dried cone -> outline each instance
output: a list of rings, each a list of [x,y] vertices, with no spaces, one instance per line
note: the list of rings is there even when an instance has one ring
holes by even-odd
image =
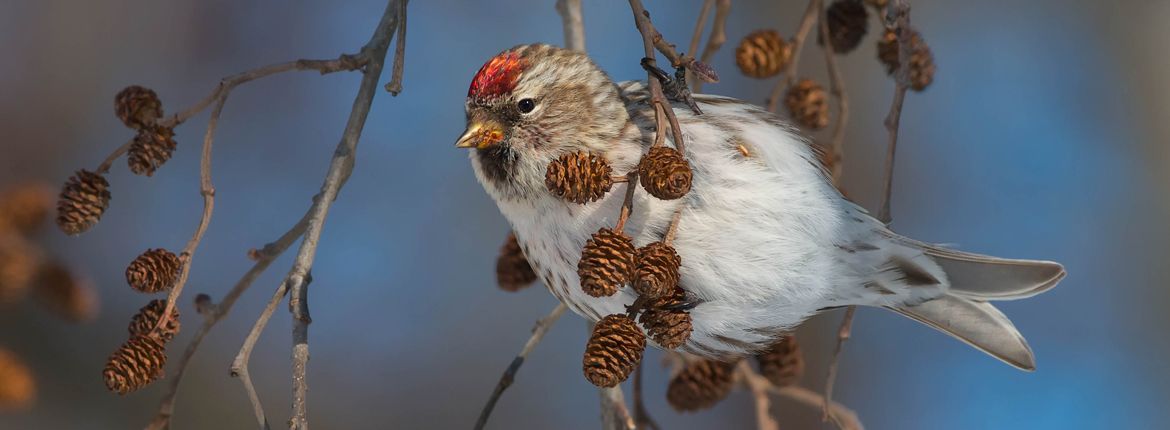
[[[804,362],[799,345],[794,336],[790,335],[775,344],[767,351],[756,357],[760,368],[760,373],[779,388],[797,383],[804,373]]]
[[[52,209],[53,201],[53,190],[48,186],[41,184],[30,184],[11,188],[0,195],[0,233],[7,231],[12,231],[27,235],[36,232],[44,223]]]
[[[639,295],[649,298],[654,298],[670,294],[678,284],[681,259],[673,247],[662,242],[653,242],[637,250],[637,262],[632,286]]]
[[[122,90],[115,96],[115,112],[118,117],[128,127],[141,130],[151,125],[158,119],[163,116],[163,108],[160,100],[154,91],[144,87],[133,85]]]
[[[833,51],[839,54],[847,53],[853,50],[858,46],[868,30],[868,12],[861,0],[837,0],[830,5],[826,11],[829,37]]]
[[[148,336],[153,331],[164,311],[167,301],[163,299],[155,299],[150,302],[139,310],[132,318],[128,328],[129,333],[131,337],[140,336]],[[180,329],[179,311],[176,306],[171,312],[170,317],[159,329],[158,336],[164,343],[169,342],[179,333]]]
[[[679,373],[672,378],[668,386],[667,397],[668,403],[677,411],[691,412],[709,408],[716,404],[728,395],[734,383],[734,369],[737,363],[711,360],[704,360],[690,363]]]
[[[638,165],[639,180],[645,190],[654,197],[665,200],[679,199],[690,191],[692,183],[692,172],[688,162],[683,155],[673,148],[658,146],[650,149],[648,153],[643,156]]]
[[[587,380],[598,387],[613,387],[625,380],[641,361],[646,342],[645,337],[632,318],[622,314],[615,314],[604,317],[596,323],[586,347],[583,362],[583,371]]]
[[[602,228],[587,241],[578,264],[577,272],[580,278],[582,290],[593,297],[600,297],[611,296],[624,285],[630,282],[636,262],[635,249],[630,238],[621,232],[615,232],[607,228]]]
[[[792,45],[781,37],[775,30],[759,30],[745,36],[736,49],[735,55],[737,67],[746,75],[755,78],[766,78],[777,75],[791,61],[792,53]]]
[[[60,193],[57,205],[57,216],[56,221],[61,230],[69,235],[77,235],[96,225],[107,208],[111,197],[109,190],[109,184],[101,174],[88,171],[83,169],[79,171],[67,181]]]
[[[786,106],[792,119],[800,126],[811,129],[819,129],[828,125],[829,119],[829,113],[828,96],[823,88],[812,79],[802,79],[790,88],[788,90],[784,100]]]
[[[592,153],[580,152],[566,153],[547,165],[545,183],[546,187],[554,194],[561,198],[578,204],[582,204],[595,201],[603,197],[612,188],[612,168],[605,159]]]
[[[909,30],[910,42],[909,40],[910,53],[909,86],[916,91],[922,91],[932,83],[936,67],[934,61],[932,52],[919,32],[915,30]],[[887,74],[893,75],[897,73],[899,61],[899,44],[896,33],[891,30],[886,30],[878,44],[878,53],[879,59],[886,67]]]
[[[666,296],[653,300],[641,314],[638,319],[654,342],[665,349],[675,349],[685,344],[689,338],[693,329],[691,316],[688,311],[666,309],[667,307],[680,305],[686,301],[686,292],[681,288],[676,287],[672,293]]]
[[[103,371],[104,382],[109,390],[121,395],[137,390],[162,377],[164,373],[164,367],[167,359],[164,345],[156,339],[144,336],[136,336],[131,338],[110,356]]]
[[[182,263],[179,257],[166,249],[150,249],[140,255],[130,263],[125,272],[128,284],[136,290],[146,293],[155,293],[166,290],[174,286],[178,278]]]
[[[28,409],[33,403],[36,396],[36,382],[31,370],[17,355],[10,351],[0,348],[0,412]]]
[[[41,259],[41,251],[31,243],[19,236],[11,235],[0,235],[0,305],[15,303],[23,298],[34,278]]]
[[[59,262],[49,262],[41,267],[37,276],[35,291],[38,298],[46,309],[69,321],[78,322],[90,321],[97,316],[99,302],[96,292],[90,283],[76,277],[69,268]]]
[[[526,288],[536,281],[537,277],[525,256],[514,233],[510,233],[500,251],[496,264],[496,276],[499,287],[505,291],[514,292]]]
[[[129,169],[134,173],[139,175],[152,176],[157,169],[170,159],[177,145],[175,141],[173,128],[167,127],[149,126],[139,131],[129,149],[127,158]]]

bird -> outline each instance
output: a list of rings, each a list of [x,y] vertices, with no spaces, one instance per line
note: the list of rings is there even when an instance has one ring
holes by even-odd
[[[1051,290],[1066,274],[1062,265],[1052,261],[1006,259],[955,250],[898,235],[834,188],[813,147],[787,119],[747,102],[719,95],[694,94],[701,115],[680,101],[671,100],[683,135],[684,153],[693,171],[692,189],[682,199],[662,200],[641,192],[634,193],[632,210],[624,229],[637,247],[662,239],[677,209],[679,216],[673,245],[681,260],[678,285],[693,299],[691,336],[678,350],[701,357],[725,360],[763,352],[813,315],[851,305],[885,308],[941,331],[1021,370],[1035,370],[1035,356],[1023,336],[993,302],[1023,299]],[[558,198],[544,185],[546,166],[563,154],[581,151],[602,156],[618,175],[633,171],[655,140],[655,111],[646,82],[616,82],[584,53],[545,44],[528,44],[512,47],[487,60],[473,78],[465,102],[467,124],[455,147],[467,148],[474,175],[511,226],[526,258],[549,291],[576,314],[595,322],[608,315],[625,312],[638,296],[628,286],[609,297],[593,297],[582,290],[576,269],[582,249],[595,231],[615,225],[626,193],[612,191],[592,203],[577,204]],[[665,145],[678,147],[669,135]]]

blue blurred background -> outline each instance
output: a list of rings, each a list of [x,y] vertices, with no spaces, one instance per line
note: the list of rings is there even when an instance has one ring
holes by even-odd
[[[913,20],[933,49],[939,69],[932,88],[907,96],[893,202],[894,228],[909,236],[1000,256],[1057,260],[1068,266],[1069,278],[1050,294],[1002,306],[1030,341],[1040,363],[1037,373],[1021,373],[942,335],[882,310],[861,310],[843,359],[837,394],[871,429],[1154,428],[1170,420],[1167,325],[1168,177],[1170,121],[1169,1],[938,1],[914,3]],[[540,286],[512,295],[494,287],[493,259],[509,228],[452,143],[463,127],[462,103],[469,80],[485,59],[512,45],[540,41],[561,44],[562,32],[552,1],[417,1],[411,2],[404,93],[378,94],[361,142],[356,171],[330,215],[313,272],[309,417],[320,428],[467,428],[536,320],[556,304]],[[156,89],[171,113],[198,101],[223,76],[264,64],[351,52],[364,43],[384,7],[381,1],[305,2],[44,0],[0,2],[0,185],[42,180],[57,185],[79,167],[91,167],[132,135],[112,116],[112,96],[125,85],[140,84]],[[99,375],[106,356],[124,339],[127,318],[148,299],[124,287],[124,265],[148,247],[182,248],[199,218],[198,151],[204,115],[179,128],[177,156],[151,179],[132,176],[119,161],[110,177],[115,198],[101,225],[75,239],[51,229],[42,235],[49,248],[95,280],[104,306],[100,318],[87,325],[68,325],[29,305],[0,309],[0,344],[27,358],[39,381],[39,398],[32,410],[0,416],[0,428],[139,428],[152,417],[165,383],[121,398],[105,391]],[[220,125],[214,159],[217,211],[195,263],[187,294],[207,293],[218,299],[250,265],[244,252],[274,239],[298,219],[318,188],[354,97],[358,75],[300,73],[260,80],[233,92]],[[597,428],[597,392],[579,374],[586,324],[568,315],[534,352],[492,417],[491,428]],[[290,263],[287,257],[277,262],[205,341],[184,381],[175,415],[175,428],[251,428],[254,424],[244,390],[226,371],[244,336]],[[894,87],[876,60],[874,21],[863,48],[840,59],[852,104],[845,159],[846,187],[864,207],[878,202],[885,113]],[[734,44],[758,27],[793,33],[806,2],[735,1],[728,25],[729,42],[712,61],[724,80],[704,90],[762,103],[772,83],[742,77],[733,66]],[[641,79],[641,45],[625,1],[586,1],[586,47],[615,79]],[[664,401],[667,373],[656,350],[648,355],[646,390],[650,411],[665,428],[754,428],[750,397],[740,390],[712,410],[692,415],[675,414]],[[289,319],[282,306],[255,350],[251,371],[273,422],[283,426],[291,387]],[[810,365],[803,385],[820,391],[839,313],[815,318],[799,332]],[[661,33],[681,46],[688,42],[701,1],[648,0]],[[773,408],[785,428],[827,428],[813,410],[777,398]],[[825,82],[821,52],[809,43],[800,72]],[[187,325],[176,345],[186,344],[199,321],[188,299],[181,303]]]

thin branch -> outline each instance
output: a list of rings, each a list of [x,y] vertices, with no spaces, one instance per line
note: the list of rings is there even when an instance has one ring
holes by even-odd
[[[361,51],[367,60],[360,85],[342,137],[335,150],[319,196],[311,208],[308,226],[293,265],[285,279],[290,291],[289,307],[293,317],[293,396],[291,417],[289,423],[291,429],[308,430],[306,368],[309,357],[307,338],[307,327],[310,322],[306,300],[309,275],[329,209],[352,172],[358,142],[376,92],[390,42],[400,19],[399,12],[406,10],[402,5],[409,0],[390,0],[374,33]]]
[[[251,402],[258,425],[262,429],[268,429],[269,425],[261,402],[250,377],[249,368],[250,357],[255,345],[279,303],[288,292],[288,284],[282,282],[264,309],[246,338],[243,344],[233,361],[230,368],[231,376],[240,378],[243,384]]]
[[[716,0],[705,0],[700,10],[700,13],[696,22],[687,52],[693,54],[697,51],[709,13]]]
[[[710,64],[711,59],[715,53],[727,41],[726,30],[726,22],[730,12],[731,6],[731,0],[717,0],[714,22],[706,45],[703,50],[700,61],[705,64]],[[695,78],[693,90],[696,94],[701,91],[704,80]]]
[[[769,396],[769,389],[772,385],[767,379],[755,373],[750,364],[746,361],[742,361],[738,367],[739,375],[752,394],[754,402],[758,430],[779,430],[779,424],[772,415],[770,410],[771,406],[771,402]]]
[[[805,405],[811,407],[817,408],[821,407],[823,398],[820,394],[803,387],[793,385],[791,386],[781,387],[769,386],[769,391],[775,394],[789,399]],[[840,403],[832,402],[829,406],[830,419],[842,430],[864,430],[864,427],[855,412]]]
[[[652,67],[657,63],[654,59],[654,45],[663,44],[670,46],[655,29],[640,0],[629,0],[635,20],[635,24],[642,36],[644,47],[644,57],[643,62]],[[685,149],[681,131],[672,107],[670,103],[663,93],[662,84],[652,72],[648,70],[647,76],[651,102],[661,107],[669,124],[675,146],[679,152],[685,155]],[[657,120],[655,144],[662,141],[660,136],[666,128],[662,116],[656,115]],[[669,58],[672,56],[664,52],[662,53]],[[673,65],[675,60],[671,59]]]
[[[114,162],[128,151],[130,147],[134,143],[135,139],[132,138],[122,145],[117,148],[110,154],[106,158],[94,171],[99,174],[104,174],[108,172]]]
[[[633,384],[633,393],[634,417],[636,428],[642,430],[652,429],[655,430],[661,430],[658,425],[649,414],[643,401],[643,396],[642,383],[644,363],[640,362],[637,367]]]
[[[848,306],[846,310],[845,314],[837,333],[835,347],[829,364],[822,401],[822,420],[827,421],[830,417],[830,406],[832,403],[832,398],[839,365],[839,360],[842,353],[844,344],[851,337],[851,328],[857,306]]]
[[[887,225],[891,220],[890,204],[892,189],[895,156],[900,120],[903,103],[910,79],[910,42],[911,36],[910,15],[910,6],[906,0],[893,0],[887,9],[887,24],[892,20],[899,48],[898,55],[898,68],[896,72],[896,83],[894,95],[888,114],[884,122],[889,134],[884,173],[885,178],[881,205],[877,218]]]
[[[799,61],[805,40],[813,25],[817,21],[820,0],[810,0],[796,32],[790,42],[792,46],[791,60],[785,70],[775,84],[767,101],[767,109],[771,112],[776,112],[779,101],[782,97],[784,90],[791,86],[795,82]]]
[[[634,420],[625,404],[624,397],[620,385],[612,387],[599,389],[599,394],[601,406],[602,430],[634,430],[637,428]]]
[[[407,22],[407,15],[406,10],[408,0],[400,1],[398,10],[399,22],[396,37],[396,46],[390,82],[385,85],[385,90],[395,97],[403,90],[402,82],[403,78],[405,53]]]
[[[844,84],[844,80],[838,65],[832,43],[822,43],[830,84],[830,93],[837,101],[837,114],[831,137],[830,144],[827,149],[828,163],[830,174],[835,186],[840,190],[843,168],[843,150],[845,126],[848,121],[849,113],[847,93]],[[821,39],[826,41],[830,40],[827,22],[826,8],[822,7],[819,28]]]
[[[490,415],[502,394],[514,381],[516,375],[528,356],[541,341],[547,332],[564,313],[567,307],[564,303],[560,303],[547,315],[536,322],[532,330],[532,334],[521,350],[506,369],[481,412],[474,428],[480,430],[484,428]]]
[[[562,20],[565,44],[565,48],[582,52],[586,51],[581,0],[557,0],[555,7]]]
[[[214,311],[205,317],[203,323],[188,344],[176,367],[174,375],[170,377],[170,382],[167,393],[160,404],[159,410],[156,416],[146,428],[150,430],[159,430],[167,428],[174,410],[175,402],[182,379],[191,360],[204,338],[215,325],[227,316],[238,299],[271,264],[278,257],[302,236],[307,226],[309,213],[306,213],[300,221],[276,240],[266,245],[256,254],[257,258],[252,268],[244,274],[218,304],[213,307]]]

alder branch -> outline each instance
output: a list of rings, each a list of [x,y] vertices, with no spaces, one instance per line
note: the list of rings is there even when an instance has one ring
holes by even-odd
[[[620,385],[612,387],[599,389],[599,394],[601,406],[602,430],[634,430],[637,428],[634,420],[625,404],[624,395],[621,389]]]
[[[768,380],[755,372],[747,361],[741,361],[738,367],[738,372],[740,377],[751,393],[753,398],[755,408],[758,430],[779,430],[779,424],[772,415],[770,411],[771,403],[769,396],[769,389],[772,385]]]
[[[843,79],[835,54],[832,43],[823,43],[823,51],[829,76],[830,93],[837,101],[837,114],[827,151],[830,174],[836,188],[841,189],[841,176],[843,171],[844,141],[844,132],[849,116],[848,98]],[[821,39],[826,41],[830,40],[826,7],[819,7],[821,11],[819,29]],[[818,0],[823,5],[823,0]]]
[[[888,131],[888,143],[884,171],[884,184],[881,205],[877,218],[888,225],[891,220],[890,202],[891,198],[895,158],[901,113],[905,95],[909,86],[910,76],[910,41],[911,37],[910,14],[910,4],[905,0],[893,0],[887,7],[886,20],[887,27],[891,25],[896,36],[899,49],[898,54],[898,67],[895,77],[896,82],[894,96],[884,124]]]
[[[799,62],[805,41],[810,30],[817,20],[820,0],[810,0],[796,32],[790,42],[792,46],[792,56],[790,61],[773,88],[767,102],[767,111],[776,112],[778,104],[785,90],[795,82]]]
[[[562,20],[565,44],[565,48],[582,52],[586,51],[582,9],[581,0],[557,0],[555,7]]]
[[[776,387],[773,385],[768,388],[772,393],[792,400],[809,407],[820,408],[823,399],[821,395],[806,388],[794,385],[783,387]],[[829,406],[830,419],[842,430],[864,430],[864,427],[855,412],[839,403],[833,402]]]
[[[290,292],[289,306],[293,319],[293,346],[292,350],[293,370],[293,396],[290,429],[308,430],[306,368],[309,357],[307,325],[311,322],[308,310],[306,290],[311,269],[329,208],[352,173],[358,142],[373,101],[391,40],[408,0],[390,0],[375,31],[361,51],[367,60],[357,94],[341,139],[335,150],[318,199],[312,204],[308,226],[292,267],[285,279]],[[402,78],[393,76],[392,82]]]
[[[240,378],[251,403],[260,429],[268,429],[269,425],[261,402],[250,377],[249,366],[251,355],[255,345],[279,303],[287,293],[288,287],[287,282],[282,282],[270,300],[253,326],[232,363],[230,369],[231,376]]]
[[[633,386],[634,419],[636,428],[642,430],[652,429],[655,430],[661,430],[658,425],[649,414],[645,406],[643,399],[643,391],[642,387],[644,362],[640,362],[637,366]]]
[[[848,306],[845,311],[845,315],[838,329],[834,350],[829,363],[823,395],[822,404],[822,420],[826,421],[830,419],[830,409],[836,378],[838,373],[839,361],[843,350],[844,344],[851,336],[851,328],[856,310],[856,306]]]
[[[487,422],[499,399],[505,390],[513,384],[516,375],[528,356],[541,341],[545,335],[564,313],[567,307],[564,303],[560,303],[546,316],[537,320],[532,330],[532,334],[521,350],[506,369],[481,412],[476,422],[474,429],[481,430],[485,427]]]
[[[726,22],[730,12],[731,4],[731,0],[716,0],[716,8],[715,16],[711,31],[708,37],[708,41],[701,54],[699,61],[705,64],[709,64],[715,52],[719,50],[727,40],[726,31]],[[693,90],[696,94],[701,91],[704,79],[693,79]],[[692,53],[697,48],[691,48]]]

